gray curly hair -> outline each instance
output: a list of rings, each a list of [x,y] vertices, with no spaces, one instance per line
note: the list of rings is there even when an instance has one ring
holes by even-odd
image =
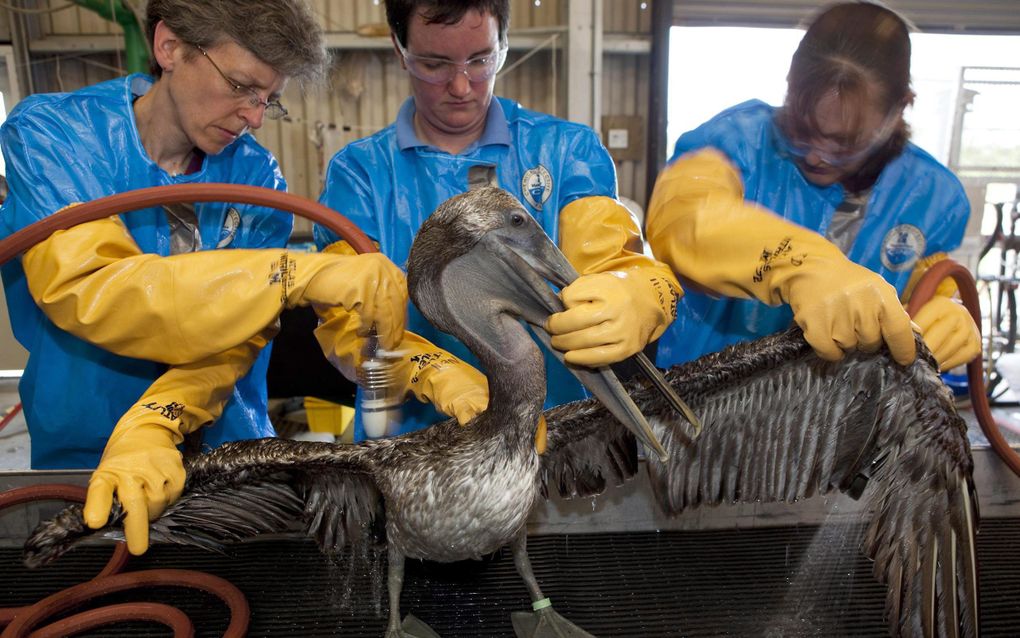
[[[156,26],[161,21],[182,40],[188,44],[206,47],[216,46],[226,40],[232,40],[249,51],[280,74],[303,83],[317,83],[325,77],[329,57],[325,45],[322,29],[305,0],[227,0],[149,0],[146,10],[146,33],[151,48],[153,43]],[[153,60],[152,71],[157,78],[162,74],[162,69]]]

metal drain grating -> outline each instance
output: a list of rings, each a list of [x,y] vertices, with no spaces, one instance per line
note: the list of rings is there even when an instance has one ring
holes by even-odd
[[[528,544],[538,580],[561,614],[597,636],[657,637],[662,636],[887,636],[883,613],[884,588],[871,577],[871,564],[855,552],[861,528],[811,527],[533,537]],[[333,636],[380,638],[385,628],[385,593],[382,575],[362,567],[354,570],[349,582],[354,604],[349,610],[336,607],[347,585],[348,561],[331,566],[308,540],[278,539],[236,545],[224,556],[191,549],[159,547],[130,563],[132,570],[173,567],[207,571],[230,580],[248,596],[253,612],[250,636],[303,637]],[[484,561],[450,564],[409,562],[401,607],[429,623],[443,638],[513,636],[508,612],[529,608],[526,592],[507,550]],[[983,636],[1015,636],[1020,614],[1020,519],[983,521],[978,546],[981,563],[982,629]],[[82,547],[41,571],[23,569],[16,549],[0,548],[0,605],[23,605],[97,572],[108,551],[99,547]],[[178,605],[193,618],[199,636],[219,636],[226,625],[225,609],[213,598],[168,588],[144,598]],[[159,627],[141,624],[102,628],[103,638],[170,635]],[[109,602],[130,599],[122,595],[108,597]]]

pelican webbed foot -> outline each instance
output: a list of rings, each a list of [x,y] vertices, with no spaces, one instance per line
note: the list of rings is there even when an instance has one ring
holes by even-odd
[[[528,588],[532,603],[532,612],[512,612],[511,619],[515,634],[519,638],[595,638],[593,636],[564,618],[553,609],[550,599],[544,596],[537,582],[526,550],[527,538],[526,528],[521,528],[511,545],[516,568]]]
[[[517,638],[595,638],[590,634],[563,617],[551,607],[551,603],[541,607],[540,603],[548,603],[548,598],[534,604],[538,608],[531,612],[512,612],[511,619],[515,634]]]
[[[387,631],[385,638],[441,638],[430,626],[411,614],[408,614],[404,619],[399,629]]]

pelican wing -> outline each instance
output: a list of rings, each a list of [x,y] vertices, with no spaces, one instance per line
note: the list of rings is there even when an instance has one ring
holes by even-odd
[[[548,497],[550,484],[555,485],[560,495],[566,497],[586,497],[600,494],[609,482],[618,486],[638,471],[637,444],[633,435],[618,422],[594,399],[558,406],[544,412],[548,426],[547,449],[541,458],[542,466],[540,476],[543,496]]]
[[[226,543],[265,533],[290,531],[302,528],[315,538],[323,552],[334,553],[346,544],[364,539],[366,534],[376,531],[384,519],[384,506],[372,475],[371,448],[273,439],[261,439],[233,442],[191,459],[186,467],[188,477],[183,495],[149,526],[151,541],[189,545],[218,550]],[[123,515],[118,503],[112,512],[110,527],[94,532],[83,525],[80,506],[72,506],[39,526],[25,544],[26,565],[40,565],[52,561],[86,537],[96,534],[112,538],[123,538],[119,524]]]
[[[852,354],[836,364],[815,358],[797,330],[726,349],[669,371],[666,379],[686,399],[705,426],[700,436],[694,439],[685,420],[671,410],[645,382],[628,388],[670,455],[665,465],[650,455],[648,466],[652,487],[662,509],[671,515],[702,504],[793,501],[838,489],[858,496],[867,484],[871,518],[862,550],[875,561],[875,576],[888,585],[887,612],[897,635],[974,635],[977,629],[976,565],[974,540],[977,518],[970,452],[965,427],[920,338],[918,360],[908,368],[897,365],[884,354]],[[610,429],[619,428],[599,407],[584,404],[570,411],[547,415],[550,431],[601,424]]]
[[[357,540],[383,518],[383,504],[372,474],[371,447],[338,445],[277,439],[259,439],[233,442],[192,459],[187,468],[188,479],[183,496],[149,527],[154,539],[191,544],[208,540],[212,546],[265,533],[288,531],[300,520],[309,536],[314,537],[324,552],[334,553],[349,542]]]

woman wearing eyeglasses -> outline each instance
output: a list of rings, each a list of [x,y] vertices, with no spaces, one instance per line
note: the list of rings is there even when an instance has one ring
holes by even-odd
[[[396,54],[410,77],[412,96],[402,106],[395,122],[375,135],[352,143],[331,158],[321,202],[349,217],[379,243],[381,251],[400,264],[405,263],[411,243],[421,224],[441,202],[476,185],[496,184],[514,194],[559,244],[582,276],[561,294],[568,309],[549,319],[554,344],[574,364],[594,366],[617,362],[640,350],[672,321],[678,284],[668,267],[643,256],[639,229],[626,209],[616,199],[616,174],[612,159],[591,128],[525,109],[513,101],[493,96],[495,77],[506,56],[509,1],[481,0],[453,3],[430,0],[386,0],[386,11]],[[407,390],[464,423],[485,407],[488,398],[486,380],[470,364],[476,361],[463,344],[430,326],[412,305],[408,327],[436,345],[407,341],[400,347],[406,354],[400,366],[418,365],[421,371]],[[547,357],[547,406],[585,397],[583,388],[559,362]],[[417,430],[443,418],[428,405],[410,402],[404,406],[403,431]],[[346,350],[333,353],[336,360],[358,352],[358,341],[335,339],[334,343],[348,343]],[[325,246],[337,240],[333,234],[317,227],[317,243]],[[364,436],[359,409],[354,436]]]
[[[127,513],[125,531],[130,551],[140,554],[147,546],[147,522],[180,494],[185,476],[178,445],[185,434],[202,428],[202,446],[212,448],[226,441],[274,435],[266,410],[267,344],[282,308],[297,305],[358,307],[362,326],[376,325],[381,342],[391,347],[402,337],[407,292],[400,269],[378,254],[353,257],[285,252],[293,221],[288,213],[247,205],[199,203],[138,211],[58,232],[3,267],[3,278],[15,336],[30,353],[20,390],[31,438],[33,469],[94,468],[84,515],[93,528],[105,523],[115,493]],[[0,235],[7,235],[70,205],[140,188],[170,184],[228,182],[286,190],[276,159],[249,134],[269,118],[286,114],[278,99],[289,79],[312,81],[322,76],[327,58],[320,27],[303,0],[261,0],[254,21],[249,0],[148,0],[147,32],[153,55],[153,76],[136,74],[66,93],[32,95],[18,104],[0,132],[10,191],[0,215]]]
[[[785,104],[779,109],[754,100],[731,108],[678,139],[673,159],[659,177],[648,212],[647,233],[653,252],[690,283],[676,320],[659,343],[658,362],[663,367],[784,329],[795,320],[819,356],[834,361],[851,349],[876,350],[884,343],[897,361],[906,364],[916,356],[911,325],[903,307],[921,273],[960,245],[970,209],[961,184],[950,171],[912,143],[902,113],[915,97],[909,86],[910,43],[907,25],[894,12],[872,3],[845,3],[825,9],[811,24],[792,59]],[[955,290],[947,286],[914,319],[943,370],[965,363],[980,354],[980,336],[966,309],[949,298]]]

